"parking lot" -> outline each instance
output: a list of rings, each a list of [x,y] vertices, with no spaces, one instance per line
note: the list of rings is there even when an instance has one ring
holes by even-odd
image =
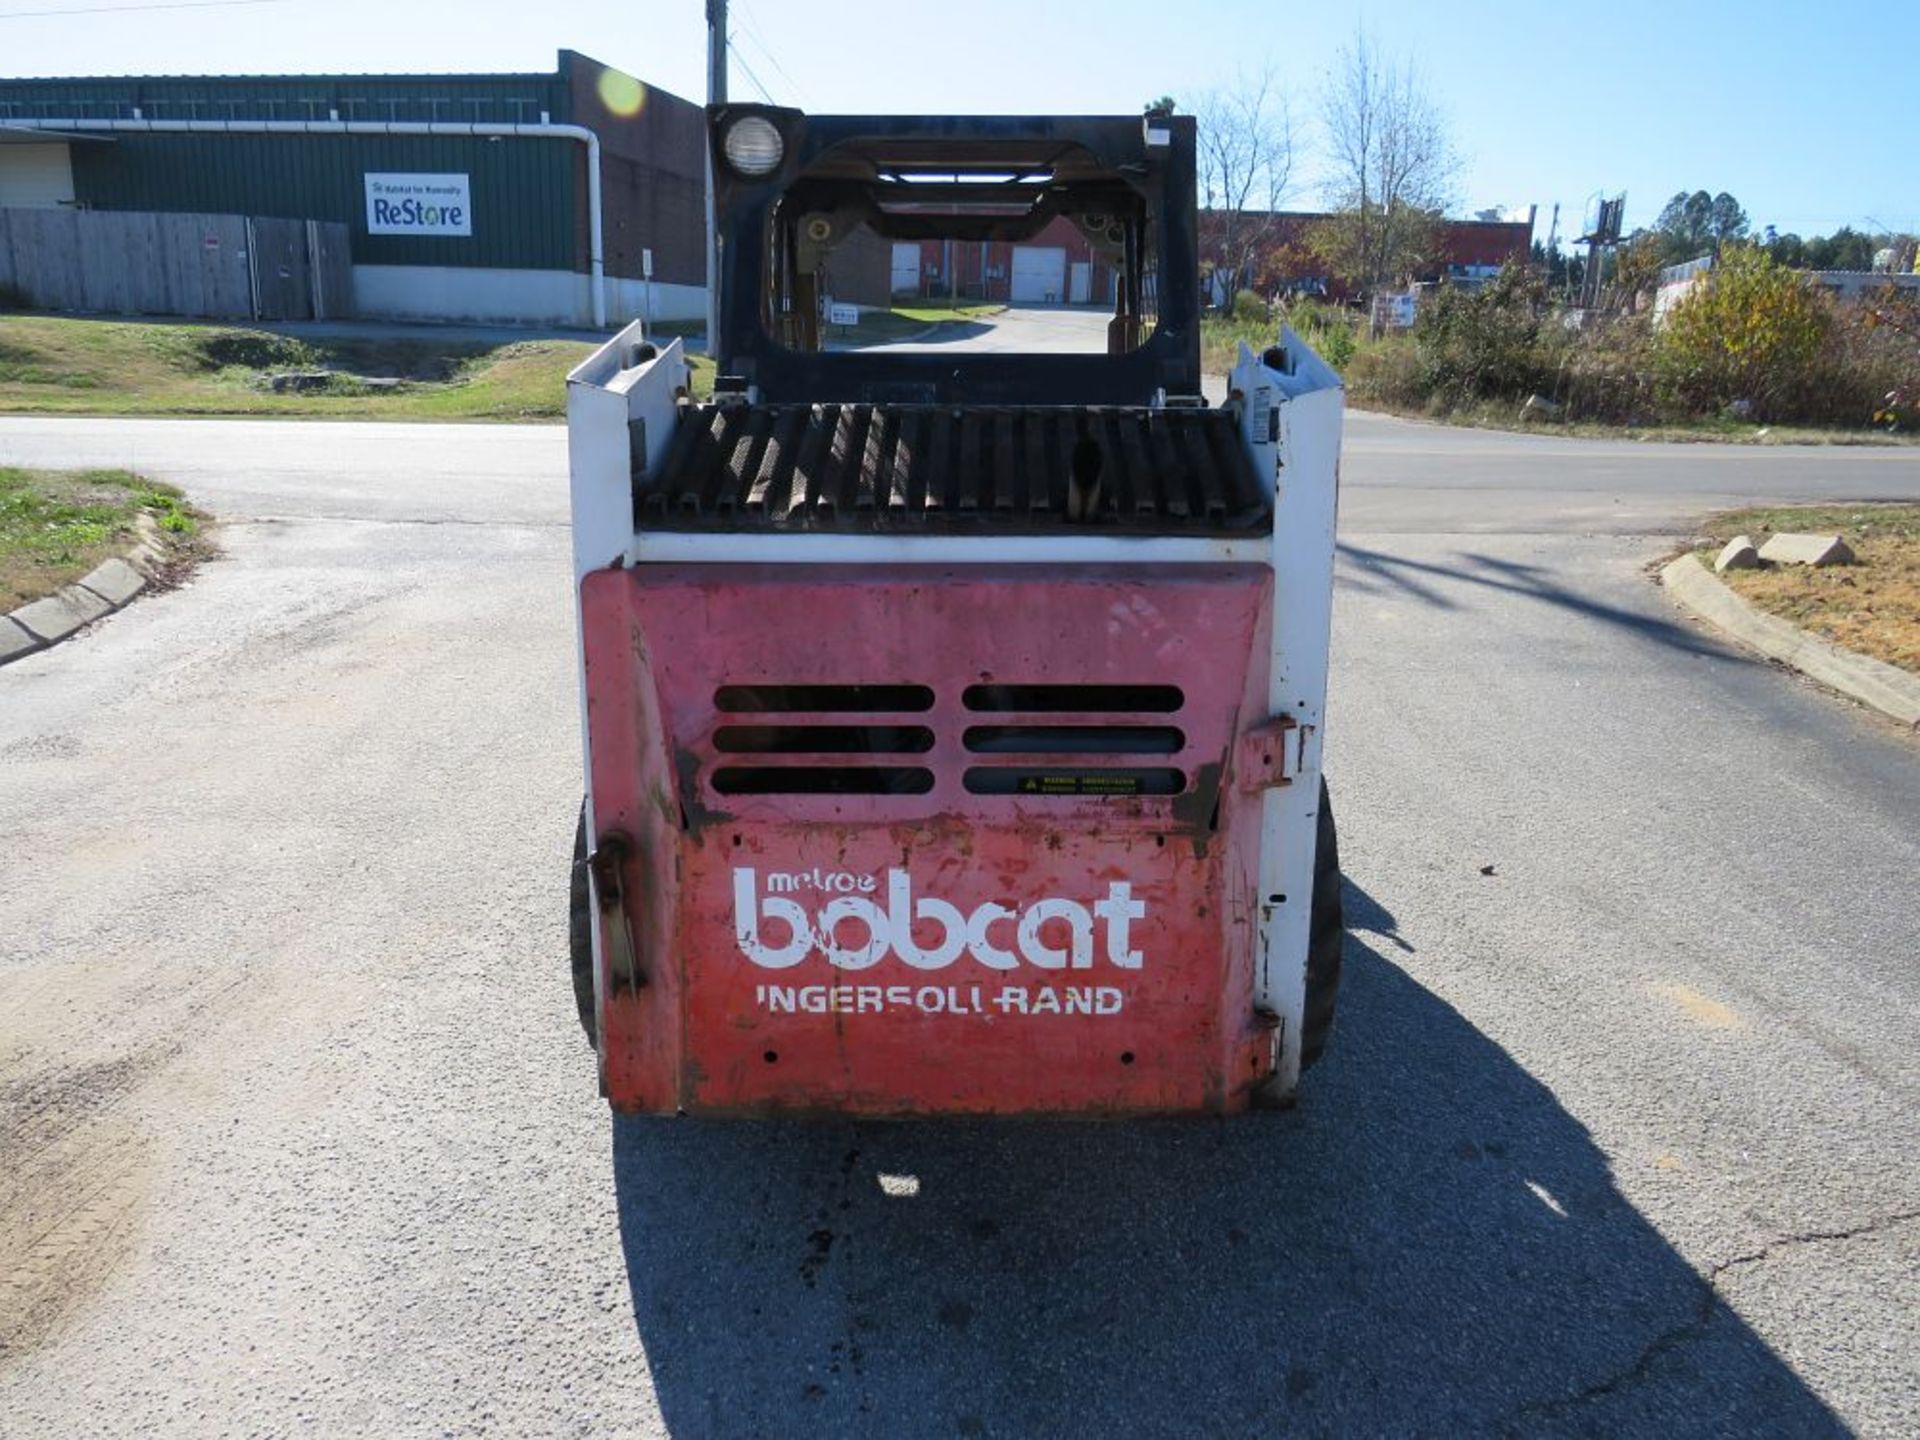
[[[223,554],[193,578],[0,675],[0,1406],[17,1435],[491,1434],[1910,1433],[1920,1409],[1920,1200],[1915,935],[1920,932],[1920,754],[1909,737],[1694,628],[1645,574],[1703,510],[1752,498],[1920,496],[1916,452],[1598,443],[1485,434],[1362,416],[1348,424],[1328,750],[1353,926],[1335,1042],[1295,1111],[1222,1123],[733,1124],[608,1118],[564,979],[566,870],[580,788],[562,431],[539,427],[0,420],[0,463],[123,464],[180,484],[220,519]]]

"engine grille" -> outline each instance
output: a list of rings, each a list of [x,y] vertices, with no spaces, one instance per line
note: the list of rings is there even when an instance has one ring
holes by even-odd
[[[991,530],[1013,533],[1079,528],[1158,534],[1246,535],[1271,527],[1271,508],[1241,442],[1234,416],[1219,410],[1055,407],[958,408],[904,405],[718,406],[685,406],[659,473],[640,477],[636,492],[637,524],[651,530],[907,531],[944,533]]]
[[[1186,749],[1187,736],[1177,723],[1185,698],[1177,686],[1154,684],[984,684],[967,687],[962,703],[969,714],[999,716],[1005,723],[964,724],[955,761],[965,760],[960,783],[971,794],[1061,798],[1171,796],[1185,792],[1188,776],[1172,762]],[[842,685],[722,685],[713,697],[723,722],[713,731],[711,784],[719,795],[920,795],[934,789],[937,741],[934,692],[923,685],[854,683]]]

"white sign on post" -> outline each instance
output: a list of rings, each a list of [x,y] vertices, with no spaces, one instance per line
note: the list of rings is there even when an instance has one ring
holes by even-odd
[[[368,233],[377,235],[434,236],[469,236],[473,234],[469,177],[465,174],[424,174],[368,173],[364,174]]]
[[[835,302],[828,305],[828,320],[831,325],[852,326],[859,324],[859,309],[857,305]]]
[[[642,255],[642,277],[650,281],[653,277],[654,267],[653,252],[651,248],[643,248]]]

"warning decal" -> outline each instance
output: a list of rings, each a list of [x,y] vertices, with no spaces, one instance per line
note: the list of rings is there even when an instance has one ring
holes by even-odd
[[[1066,796],[1103,795],[1131,796],[1143,793],[1141,776],[1137,771],[1043,773],[1023,775],[1016,787],[1016,793],[1026,795],[1062,795]]]

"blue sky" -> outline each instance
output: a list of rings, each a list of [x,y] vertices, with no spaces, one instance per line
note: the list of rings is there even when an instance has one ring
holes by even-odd
[[[1677,189],[1731,190],[1760,224],[1812,235],[1842,226],[1920,230],[1920,93],[1912,67],[1920,46],[1920,7],[1615,1],[1603,6],[1399,3],[1305,6],[1232,0],[1108,0],[1100,5],[1021,0],[734,0],[736,96],[758,98],[752,73],[775,100],[822,112],[1128,112],[1162,92],[1187,100],[1268,61],[1290,93],[1302,136],[1311,139],[1319,89],[1335,53],[1362,19],[1383,48],[1414,57],[1448,115],[1463,160],[1460,210],[1539,203],[1543,239],[1553,203],[1563,204],[1562,236],[1596,190],[1628,192],[1627,225],[1645,224]],[[0,75],[550,69],[557,48],[578,49],[690,98],[704,98],[704,0],[589,0],[543,5],[517,0],[255,0],[245,4],[84,12],[170,0],[0,0]],[[1296,204],[1315,201],[1314,156],[1308,149]]]

